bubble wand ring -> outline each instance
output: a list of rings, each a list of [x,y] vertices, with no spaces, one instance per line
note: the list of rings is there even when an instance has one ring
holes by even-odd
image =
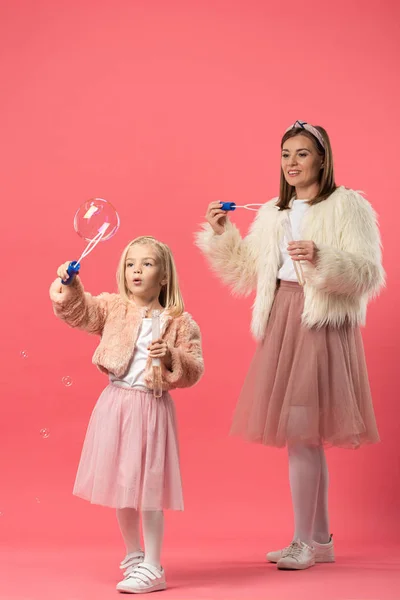
[[[119,227],[120,223],[119,215],[113,206],[106,200],[99,198],[94,198],[87,201],[81,205],[75,214],[74,221],[74,228],[77,233],[88,242],[78,261],[72,261],[67,268],[67,272],[70,277],[66,280],[61,280],[63,285],[71,285],[75,275],[79,273],[81,260],[87,256],[97,245],[100,241],[104,241],[110,239],[115,234]]]

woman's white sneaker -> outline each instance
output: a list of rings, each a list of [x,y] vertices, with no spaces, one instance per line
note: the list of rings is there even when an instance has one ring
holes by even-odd
[[[335,554],[334,549],[333,536],[331,535],[328,543],[322,544],[313,541],[312,544],[315,549],[316,553],[316,563],[331,563],[335,562]]]
[[[333,536],[331,535],[328,543],[324,544],[320,544],[314,541],[313,540],[312,544],[316,551],[315,558],[315,563],[331,563],[335,562],[335,556],[334,549]],[[282,558],[284,552],[288,550],[289,546],[280,550],[270,552],[266,554],[266,558],[269,562],[276,563]]]
[[[118,592],[135,593],[139,594],[165,590],[166,586],[165,571],[161,568],[159,569],[151,564],[142,562],[122,581],[118,583],[116,588]]]
[[[299,540],[295,540],[288,548],[284,550],[282,557],[277,564],[278,569],[303,570],[315,565],[315,549],[312,547]]]

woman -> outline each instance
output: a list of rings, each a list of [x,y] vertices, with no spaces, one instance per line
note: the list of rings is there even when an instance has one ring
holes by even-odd
[[[324,447],[329,445],[352,448],[379,440],[372,404],[360,328],[365,322],[367,303],[384,285],[380,240],[375,214],[369,203],[358,193],[335,184],[332,151],[328,135],[324,128],[297,121],[284,134],[281,144],[281,179],[279,196],[261,207],[247,237],[243,240],[218,201],[209,205],[206,217],[208,222],[197,236],[197,244],[207,257],[213,270],[230,286],[235,294],[248,294],[256,288],[252,327],[258,346],[238,401],[232,431],[251,441],[279,447],[288,446],[289,475],[295,522],[293,541],[287,548],[268,554],[266,558],[282,569],[305,569],[319,562],[334,562],[333,540],[329,532],[328,499],[328,475]]]

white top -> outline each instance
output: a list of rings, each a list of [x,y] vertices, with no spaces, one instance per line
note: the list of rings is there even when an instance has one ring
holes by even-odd
[[[309,208],[308,200],[293,200],[292,208],[288,211],[288,221],[285,229],[285,233],[280,246],[280,268],[278,274],[278,279],[286,281],[297,281],[296,273],[293,264],[293,262],[287,251],[288,242],[302,239],[302,234],[301,230],[304,217]]]
[[[148,348],[152,341],[152,318],[143,318],[133,356],[126,373],[120,379],[111,373],[109,375],[110,382],[121,387],[129,388],[142,387],[140,388],[146,387],[144,380],[144,373],[149,353]]]

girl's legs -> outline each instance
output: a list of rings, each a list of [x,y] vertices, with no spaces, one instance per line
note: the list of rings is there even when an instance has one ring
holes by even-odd
[[[131,508],[124,508],[122,509],[117,509],[116,513],[118,522],[125,545],[127,554],[130,554],[136,552],[141,551],[140,536],[140,516],[138,510]]]
[[[155,511],[142,511],[142,517],[145,553],[145,557],[144,562],[148,563],[160,569],[161,567],[161,554],[164,530],[164,515],[162,510]]]
[[[142,511],[142,520],[145,551],[144,559],[124,573],[126,576],[124,580],[118,583],[117,588],[118,591],[130,593],[143,593],[162,590],[166,588],[165,574],[161,567],[161,553],[164,529],[164,517],[162,509],[154,511]]]

